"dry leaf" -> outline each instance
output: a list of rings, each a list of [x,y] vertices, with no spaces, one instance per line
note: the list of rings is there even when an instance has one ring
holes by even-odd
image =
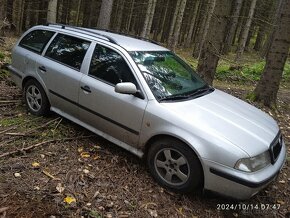
[[[83,152],[83,147],[79,147],[81,148],[78,148],[78,152],[80,153]]]
[[[41,165],[37,162],[33,162],[32,165],[32,167],[37,168],[41,167],[39,166]]]
[[[148,213],[149,211],[150,216],[155,217],[159,216],[158,215],[156,210],[147,209]]]
[[[14,176],[17,178],[21,177],[21,174],[19,173],[14,173]]]
[[[88,174],[90,171],[86,169],[85,169],[82,171],[86,174]]]
[[[62,193],[65,189],[62,185],[61,183],[58,183],[56,187],[56,190],[60,193]]]
[[[45,170],[43,170],[42,173],[54,180],[60,180],[60,179],[55,177],[47,171]]]
[[[279,183],[284,184],[285,184],[285,180],[280,180]]]
[[[91,155],[87,152],[82,152],[81,155],[82,158],[89,158],[90,156]]]
[[[77,201],[76,200],[74,197],[68,196],[65,198],[64,197],[64,202],[68,204],[70,204]]]
[[[285,202],[281,200],[277,200],[277,203],[283,205],[285,204]]]

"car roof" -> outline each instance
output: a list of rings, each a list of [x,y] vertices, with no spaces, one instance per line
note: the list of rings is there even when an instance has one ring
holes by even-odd
[[[68,31],[69,33],[73,33],[78,36],[87,35],[94,38],[99,40],[99,39],[111,42],[111,43],[116,44],[128,51],[169,51],[168,49],[159,45],[155,42],[148,39],[142,38],[141,37],[122,34],[111,32],[107,30],[102,30],[87,28],[77,27],[59,24],[51,24],[47,26],[46,27],[46,28],[59,30],[61,28],[63,32]]]
[[[106,31],[93,29],[84,28],[84,29],[89,30],[93,32],[100,33],[100,34],[108,36],[116,41],[117,44],[121,46],[125,49],[129,51],[167,51],[168,49],[163,47],[159,45],[155,42],[148,40],[149,39],[136,38],[133,36],[124,35]]]

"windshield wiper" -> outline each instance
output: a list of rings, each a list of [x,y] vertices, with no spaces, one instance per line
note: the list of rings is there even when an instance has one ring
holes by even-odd
[[[189,95],[174,95],[170,96],[166,96],[159,99],[160,103],[161,101],[174,100],[182,100],[187,99],[191,96]]]
[[[204,95],[213,91],[215,89],[213,88],[208,85],[204,85],[203,87],[197,89],[190,93],[190,96],[199,96]]]
[[[190,93],[180,95],[176,95],[166,96],[159,99],[160,103],[161,101],[174,100],[182,100],[194,97],[199,97],[209,93],[213,91],[215,89],[207,85],[204,86]]]

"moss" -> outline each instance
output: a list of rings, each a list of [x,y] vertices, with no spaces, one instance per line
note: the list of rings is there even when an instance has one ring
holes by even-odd
[[[16,125],[22,124],[25,120],[25,117],[23,116],[19,116],[15,117],[12,118],[10,117],[8,118],[4,118],[0,120],[0,126],[4,127]]]
[[[1,51],[0,54],[0,60],[4,60],[5,56]]]
[[[249,92],[246,97],[246,99],[252,102],[257,100],[257,97],[255,93],[253,92]]]

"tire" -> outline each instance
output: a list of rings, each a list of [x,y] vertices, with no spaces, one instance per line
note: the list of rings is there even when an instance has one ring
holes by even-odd
[[[148,152],[147,158],[147,162],[150,171],[155,180],[162,186],[178,192],[185,193],[193,192],[202,185],[203,179],[203,174],[201,165],[196,155],[187,145],[180,141],[176,139],[172,138],[166,138],[153,142]]]
[[[24,88],[24,99],[29,112],[34,115],[38,116],[47,115],[49,111],[50,105],[48,99],[44,90],[40,84],[35,80],[30,80],[26,82]]]

